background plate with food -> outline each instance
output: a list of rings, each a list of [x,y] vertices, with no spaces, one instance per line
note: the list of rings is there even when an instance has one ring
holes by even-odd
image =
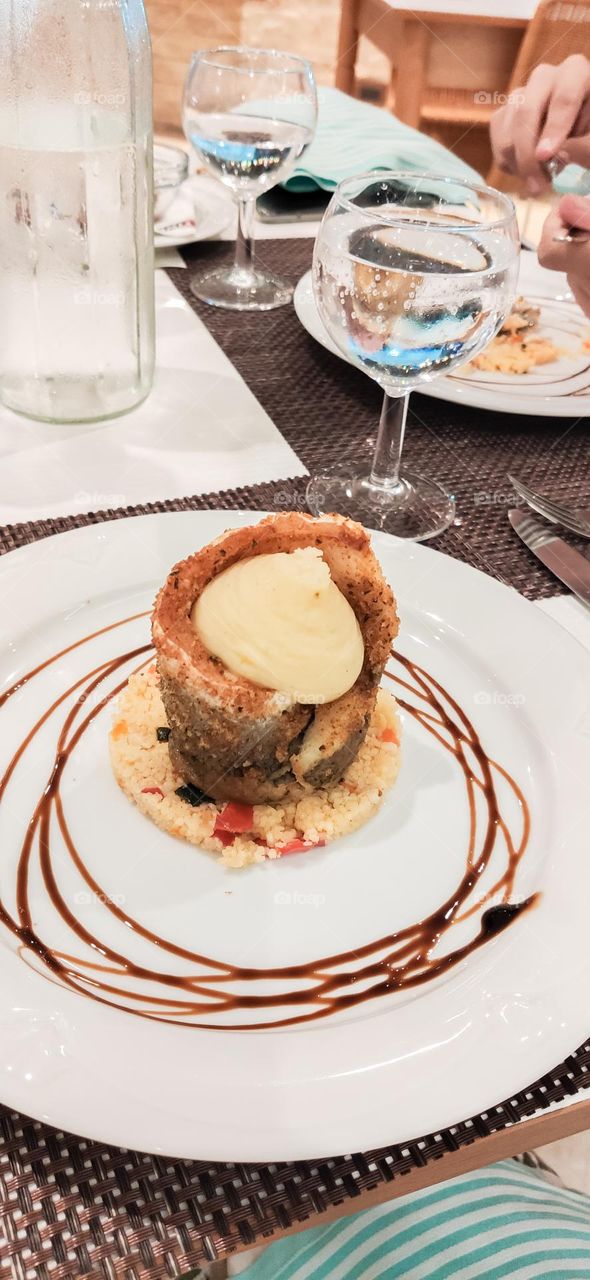
[[[495,411],[542,416],[581,417],[590,414],[590,323],[573,299],[564,275],[543,269],[533,253],[524,250],[521,254],[518,288],[517,315],[509,318],[506,332],[498,336],[478,359],[480,367],[466,366],[457,373],[421,384],[419,392],[433,397]],[[315,304],[309,271],[299,282],[294,295],[294,304],[301,325],[319,342],[334,354],[344,358],[327,333]],[[514,319],[526,320],[520,331]]]

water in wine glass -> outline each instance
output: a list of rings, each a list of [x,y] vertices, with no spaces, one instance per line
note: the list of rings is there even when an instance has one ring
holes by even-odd
[[[238,205],[235,264],[207,270],[191,280],[191,290],[197,298],[210,304],[240,310],[264,310],[286,304],[292,296],[292,284],[253,264],[253,223],[256,197],[290,176],[296,162],[313,135],[317,114],[317,98],[312,68],[307,60],[276,50],[237,46],[201,51],[193,56],[186,79],[183,102],[183,125],[187,137],[211,174],[230,189]]]
[[[191,142],[212,172],[236,192],[258,193],[267,190],[287,177],[311,137],[310,130],[301,124],[241,112],[205,113],[189,108],[186,112],[185,128]]]
[[[490,340],[504,318],[506,291],[512,287],[515,270],[514,256],[504,238],[478,233],[477,228],[467,233],[425,226],[422,219],[402,227],[388,227],[378,223],[349,231],[343,217],[321,266],[319,286],[332,333],[348,356],[384,385],[393,384],[398,388],[413,387],[466,362]]]

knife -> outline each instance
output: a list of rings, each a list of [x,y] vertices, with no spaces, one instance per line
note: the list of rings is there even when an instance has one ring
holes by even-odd
[[[544,565],[586,605],[590,607],[590,561],[554,533],[554,527],[544,523],[528,511],[521,508],[508,511],[508,518],[514,530],[529,549]]]

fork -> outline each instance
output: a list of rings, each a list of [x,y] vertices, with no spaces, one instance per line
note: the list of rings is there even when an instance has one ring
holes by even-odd
[[[508,478],[516,491],[532,509],[536,511],[550,521],[558,524],[581,536],[590,538],[590,507],[576,508],[571,507],[538,494],[514,476],[509,473]]]

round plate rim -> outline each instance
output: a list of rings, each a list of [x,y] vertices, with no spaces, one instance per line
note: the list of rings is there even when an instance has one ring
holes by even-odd
[[[227,228],[232,217],[232,207],[220,192],[215,191],[208,187],[204,190],[200,186],[195,190],[191,189],[190,197],[196,213],[206,225],[209,220],[212,224],[204,233],[200,231],[198,221],[195,231],[183,236],[160,236],[154,226],[154,250],[163,250],[184,247],[217,237]],[[186,181],[190,183],[193,178],[200,175],[191,174]]]
[[[317,1158],[327,1150],[362,1150],[407,1140],[416,1135],[400,1127],[400,1116],[393,1119],[380,1113],[369,1125],[363,1117],[352,1130],[347,1128],[340,1142],[326,1140],[321,1128],[311,1131],[299,1122],[288,1126],[288,1133],[277,1132],[276,1141],[272,1135],[253,1133],[251,1127],[201,1137],[186,1122],[185,1131],[168,1140],[166,1118],[155,1104],[149,1120],[143,1116],[114,1120],[103,1108],[89,1107],[82,1115],[58,1087],[61,1103],[57,1106],[53,1097],[35,1097],[34,1088],[14,1077],[10,1086],[1,1062],[2,1098],[6,1104],[58,1127],[82,1133],[97,1140],[181,1158],[259,1161]],[[81,552],[83,543],[91,546],[97,538],[123,539],[132,525],[139,533],[143,527],[176,523],[191,529],[191,536],[197,542],[196,525],[223,516],[225,525],[242,524],[261,519],[265,512],[216,509],[212,511],[154,513],[98,523],[67,531],[17,549],[3,557],[0,566],[0,583],[7,570],[31,565],[51,545],[65,552],[73,545]],[[403,543],[382,534],[374,534],[377,548],[391,546],[401,555],[425,564],[434,556],[445,563],[447,572],[460,575],[465,582],[478,583],[498,601],[506,601],[555,641],[561,641],[571,653],[571,666],[588,658],[586,651],[571,635],[517,592],[465,563],[420,545]],[[420,1133],[437,1131],[495,1103],[529,1085],[531,1071],[518,1068],[500,1071],[498,1077],[498,1095],[474,1107],[469,1101],[464,1106],[447,1109],[438,1124],[431,1112],[426,1114]],[[562,1037],[560,1055],[564,1056],[578,1047],[587,1031],[582,1015],[569,995],[567,1035]],[[36,1035],[25,1051],[31,1055],[30,1065],[38,1067],[41,1048]],[[79,1019],[73,1021],[77,1032],[86,1021],[82,1007],[91,1003],[72,996],[78,1004]],[[0,994],[0,1024],[9,1032],[5,997]],[[177,1028],[166,1028],[172,1033],[170,1043],[181,1046],[182,1038]],[[111,1098],[120,1107],[132,1103],[131,1095],[123,1091],[121,1099]],[[15,963],[31,977],[41,981],[14,956]],[[115,1010],[109,1017],[114,1026],[120,1014]],[[545,1070],[556,1064],[553,1050]],[[590,751],[590,742],[583,745]]]

